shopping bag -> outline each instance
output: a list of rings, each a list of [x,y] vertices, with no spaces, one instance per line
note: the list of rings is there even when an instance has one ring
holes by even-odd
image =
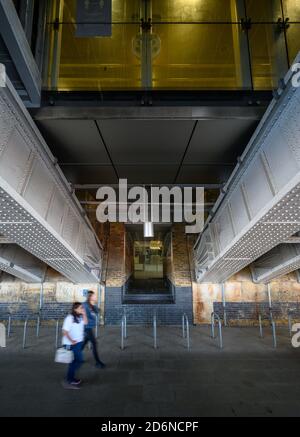
[[[72,362],[74,360],[74,356],[73,351],[66,349],[65,347],[61,347],[56,350],[55,358],[55,362],[64,364],[68,364]]]

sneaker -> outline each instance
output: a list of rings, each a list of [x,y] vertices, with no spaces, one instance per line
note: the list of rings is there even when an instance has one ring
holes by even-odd
[[[82,380],[78,379],[73,379],[75,380],[70,383],[71,385],[75,385],[76,386],[81,384],[82,382]]]
[[[65,381],[62,382],[62,386],[64,389],[73,390],[78,390],[81,388],[79,387],[78,386],[71,383],[69,383]]]
[[[102,369],[106,368],[106,366],[103,362],[99,361],[100,362],[96,363],[96,368]]]

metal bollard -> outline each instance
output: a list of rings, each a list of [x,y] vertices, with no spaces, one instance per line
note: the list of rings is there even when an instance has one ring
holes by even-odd
[[[59,330],[59,320],[57,320],[56,323],[56,330],[55,341],[55,345],[56,349],[58,348],[58,344]]]
[[[125,310],[123,315],[124,321],[124,338],[127,339],[127,316]]]
[[[187,315],[185,315],[186,325],[186,331],[187,345],[187,349],[190,350],[190,338],[189,323]]]
[[[223,347],[223,342],[222,329],[222,325],[221,320],[218,320],[219,330],[219,339],[220,349],[224,348]]]
[[[288,323],[289,335],[291,338],[292,334],[292,317],[291,313],[289,313],[288,318]]]
[[[213,312],[211,315],[211,330],[212,338],[215,339],[215,319],[216,317],[218,321],[219,335],[219,344],[221,350],[223,347],[223,343],[222,326],[222,322],[218,314],[217,314]]]
[[[124,350],[124,337],[125,325],[124,318],[123,316],[121,323],[121,350]]]
[[[28,318],[26,318],[24,323],[23,336],[23,349],[25,349],[26,345],[26,338],[27,332]]]
[[[262,318],[260,314],[259,315],[259,324],[260,338],[263,338],[263,331],[262,322]]]
[[[154,349],[157,349],[157,317],[156,313],[154,313],[153,320],[153,331],[154,345]]]
[[[7,336],[9,339],[11,332],[11,321],[12,319],[10,314],[8,317],[8,325],[7,332]]]
[[[95,332],[95,337],[97,340],[98,336],[98,328],[99,318],[97,313],[96,317],[96,321]]]
[[[40,316],[39,314],[37,318],[36,332],[36,336],[38,339],[40,332]]]
[[[277,343],[276,330],[276,326],[274,321],[272,321],[271,324],[272,328],[273,340],[273,344],[274,348],[277,348]]]
[[[214,340],[215,338],[215,329],[214,322],[215,324],[214,315],[212,312],[211,319],[211,336]]]
[[[185,314],[183,314],[182,317],[182,335],[184,339],[186,337],[185,328]]]
[[[225,307],[224,308],[223,314],[224,326],[227,327],[227,313]]]

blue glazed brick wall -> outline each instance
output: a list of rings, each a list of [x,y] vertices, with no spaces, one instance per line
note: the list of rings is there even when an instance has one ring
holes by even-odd
[[[124,309],[125,309],[127,317],[127,323],[134,325],[147,325],[152,323],[154,310],[156,311],[158,324],[163,325],[177,325],[181,324],[182,317],[183,313],[186,313],[191,324],[193,320],[192,287],[176,287],[175,303],[169,304],[147,304],[141,303],[135,304],[122,304],[121,287],[107,287],[105,294],[105,324],[110,325],[118,325],[121,321]]]
[[[0,303],[0,319],[4,320],[8,318],[8,313],[10,313],[13,320],[23,320],[27,317],[32,318],[36,318],[39,311],[39,307],[33,308],[26,303],[22,302],[23,303]],[[44,303],[44,304],[40,312],[41,318],[43,320],[51,320],[62,319],[70,312],[72,304],[68,302],[64,303],[51,302],[49,303]]]

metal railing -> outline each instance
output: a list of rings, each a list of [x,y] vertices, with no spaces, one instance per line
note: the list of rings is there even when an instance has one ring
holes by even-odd
[[[217,313],[213,312],[212,311],[211,318],[211,337],[214,339],[218,338],[215,335],[215,319],[217,319],[219,331],[219,343],[220,349],[223,349],[223,341],[222,328],[222,324],[221,319]]]
[[[189,321],[188,317],[186,313],[184,313],[182,317],[182,332],[183,338],[186,338],[187,344],[187,349],[190,350],[190,336]]]

